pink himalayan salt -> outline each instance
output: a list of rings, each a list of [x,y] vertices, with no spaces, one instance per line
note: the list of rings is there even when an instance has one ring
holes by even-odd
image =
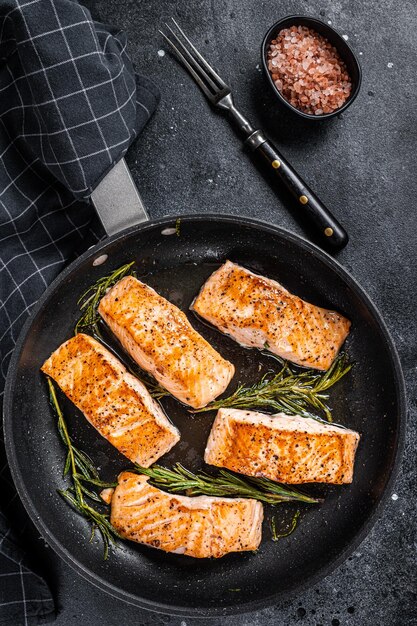
[[[343,105],[350,95],[352,86],[350,77],[345,64],[340,57],[335,47],[324,37],[312,29],[302,26],[291,26],[290,28],[281,30],[276,38],[271,41],[267,54],[268,67],[277,88],[290,104],[303,112],[315,115],[321,115],[335,111]]]

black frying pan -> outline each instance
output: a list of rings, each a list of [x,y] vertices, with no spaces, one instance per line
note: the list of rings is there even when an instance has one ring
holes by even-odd
[[[8,458],[19,494],[38,530],[59,555],[85,578],[112,595],[147,609],[187,616],[212,616],[260,609],[319,580],[347,558],[370,529],[385,502],[399,462],[405,428],[405,392],[397,353],[381,316],[358,284],[336,261],[311,244],[283,230],[251,219],[214,215],[181,217],[180,236],[160,234],[176,224],[172,217],[145,223],[107,239],[69,266],[46,291],[26,323],[16,347],[8,375],[4,406],[4,424]],[[284,284],[289,290],[318,305],[338,309],[354,322],[346,348],[355,365],[353,373],[341,381],[332,393],[335,420],[362,433],[356,460],[354,483],[349,486],[307,486],[304,491],[325,496],[323,505],[303,506],[301,523],[294,534],[273,543],[269,528],[271,509],[267,507],[263,542],[257,553],[232,554],[218,560],[199,560],[163,552],[125,541],[105,562],[99,540],[89,543],[89,524],[68,507],[55,491],[64,484],[61,475],[65,454],[59,439],[40,366],[59,344],[71,336],[78,314],[77,297],[99,277],[134,258],[144,281],[186,311],[204,281],[219,264],[228,258]],[[181,432],[182,440],[162,461],[167,467],[177,460],[193,469],[201,468],[204,447],[214,415],[205,413],[192,418],[175,399],[164,399],[163,406]],[[111,480],[130,463],[96,432],[70,402],[61,398],[76,445],[90,453],[104,479]],[[243,348],[189,314],[193,324],[238,370],[234,381],[254,381],[265,371],[275,365],[273,358]],[[290,517],[295,507],[285,504],[275,508],[278,521]],[[103,254],[109,255],[105,264],[93,267],[93,260]]]

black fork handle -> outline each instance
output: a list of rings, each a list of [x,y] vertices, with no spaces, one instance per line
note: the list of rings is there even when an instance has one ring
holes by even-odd
[[[287,189],[295,199],[295,205],[302,220],[307,220],[318,238],[323,245],[334,250],[340,250],[349,242],[348,234],[341,225],[327,208],[308,186],[283,156],[270,141],[266,140],[260,131],[255,131],[245,142],[259,157],[265,168],[273,171],[276,177]]]

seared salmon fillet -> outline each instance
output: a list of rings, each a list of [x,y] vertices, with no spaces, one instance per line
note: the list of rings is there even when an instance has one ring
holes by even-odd
[[[129,472],[123,472],[119,475],[117,487],[113,490],[105,490],[102,494],[103,499],[111,504],[111,523],[122,537],[166,551],[198,558],[211,557],[221,557],[230,552],[237,552],[257,549],[261,540],[263,513],[263,505],[254,499],[212,497],[204,496],[192,497],[170,494],[148,484],[148,477]]]
[[[151,373],[160,384],[182,402],[194,408],[200,408],[212,401],[225,390],[234,374],[234,366],[220,355],[192,326],[183,312],[158,294],[150,287],[130,275],[119,281],[102,299],[99,306],[99,313],[134,360],[145,370]]]
[[[302,366],[323,370],[328,370],[349,333],[350,321],[337,312],[315,306],[290,293],[276,281],[263,277],[227,260],[206,282],[191,307],[197,314],[246,347],[264,348],[281,357]]]
[[[89,422],[114,446],[130,460],[146,467],[150,465],[174,446],[180,440],[180,434],[167,418],[160,407],[152,398],[143,384],[126,370],[119,360],[97,341],[86,334],[77,334],[58,348],[42,366],[42,371],[56,381],[62,390],[83,413]]]
[[[332,424],[323,423],[313,419],[279,413],[273,416],[255,412],[232,409],[219,409],[208,439],[204,458],[206,463],[225,468],[250,476],[265,477],[282,483],[297,484],[313,482],[339,484],[352,482],[355,454],[360,437],[358,433]]]

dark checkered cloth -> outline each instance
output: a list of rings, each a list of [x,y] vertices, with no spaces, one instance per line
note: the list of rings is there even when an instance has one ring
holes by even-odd
[[[103,235],[88,199],[94,188],[115,162],[119,160],[150,117],[158,101],[158,92],[150,81],[135,74],[126,52],[126,39],[122,32],[94,22],[88,10],[73,0],[0,0],[0,399],[12,351],[22,325],[41,294],[69,260]],[[18,500],[1,449],[0,520],[0,623],[15,626],[45,623],[54,618],[54,605],[46,583],[33,572],[18,539],[24,523]]]

